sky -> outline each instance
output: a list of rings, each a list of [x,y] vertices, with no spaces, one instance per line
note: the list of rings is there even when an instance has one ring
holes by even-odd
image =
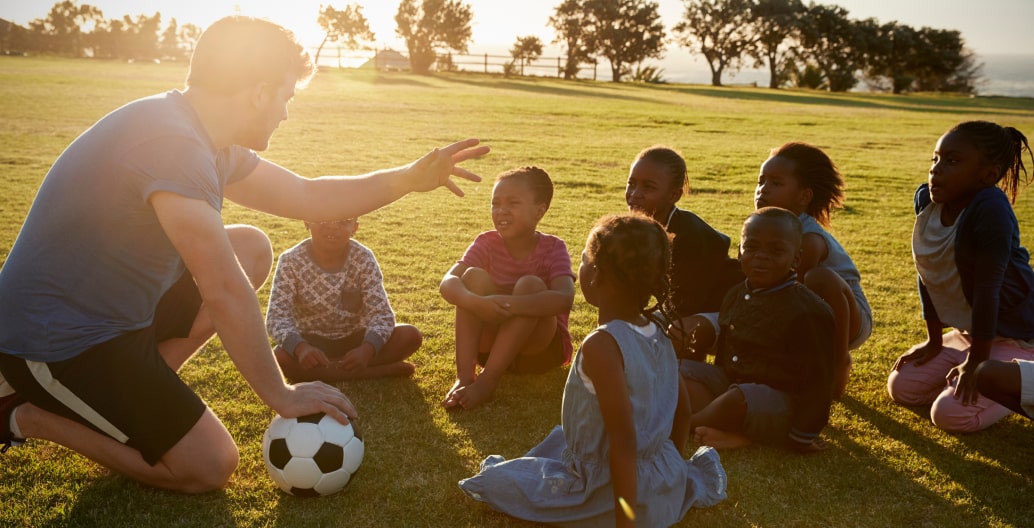
[[[1034,53],[1034,32],[1029,29],[1034,22],[1034,0],[820,0],[816,3],[839,5],[846,8],[854,19],[876,18],[880,22],[896,21],[916,28],[925,27],[959,30],[968,46],[979,54]],[[316,19],[321,4],[329,4],[340,9],[351,3],[359,3],[375,34],[377,47],[405,49],[395,34],[394,16],[399,2],[390,0],[80,0],[79,4],[89,4],[101,9],[106,19],[161,12],[163,23],[174,17],[180,24],[191,22],[203,28],[220,17],[235,13],[268,18],[294,31],[306,45],[317,46],[322,38]],[[520,36],[535,35],[547,44],[554,39],[554,31],[545,24],[560,0],[466,0],[474,12],[471,49],[474,53],[486,47],[508,47]],[[0,17],[21,24],[46,16],[56,0],[0,0]],[[682,0],[659,0],[661,15],[666,27],[670,28],[681,19],[684,9]]]

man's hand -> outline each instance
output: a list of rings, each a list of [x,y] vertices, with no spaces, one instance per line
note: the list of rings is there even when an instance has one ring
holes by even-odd
[[[488,153],[490,149],[486,146],[478,147],[479,139],[467,139],[442,148],[437,148],[409,165],[406,169],[404,179],[411,191],[425,192],[444,186],[458,196],[464,196],[463,192],[450,177],[455,176],[474,182],[481,182],[481,177],[457,165],[464,161],[482,156]]]
[[[316,381],[295,384],[287,386],[287,391],[281,401],[271,402],[271,406],[281,417],[292,418],[320,412],[332,417],[343,424],[348,424],[350,420],[358,418],[357,412],[351,401],[338,389],[325,383]]]

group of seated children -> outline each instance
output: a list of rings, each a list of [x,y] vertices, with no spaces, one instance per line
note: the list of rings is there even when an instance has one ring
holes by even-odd
[[[691,507],[712,505],[725,497],[725,474],[713,450],[762,443],[807,452],[822,450],[831,404],[845,393],[852,363],[850,354],[871,336],[874,320],[854,262],[828,230],[831,213],[842,205],[844,181],[832,160],[817,146],[789,142],[771,151],[759,170],[753,211],[742,226],[737,260],[729,257],[730,239],[676,204],[688,190],[686,161],[675,150],[657,145],[641,151],[630,166],[625,195],[630,213],[601,218],[588,236],[577,278],[586,301],[598,309],[598,327],[584,339],[570,369],[563,397],[561,425],[522,458],[487,457],[477,475],[459,483],[467,495],[518,518],[563,524],[671,525]],[[987,122],[963,122],[950,130],[937,142],[929,177],[914,196],[917,219],[912,244],[929,339],[901,356],[893,366],[887,387],[894,400],[907,405],[933,404],[930,415],[937,426],[953,431],[976,431],[1013,412],[1032,416],[1034,397],[1034,277],[1011,204],[1024,180],[1023,152],[1031,153],[1025,137],[1016,129]],[[490,399],[505,372],[539,373],[572,362],[572,344],[567,322],[575,294],[570,255],[563,240],[536,230],[551,202],[554,187],[547,173],[534,166],[500,173],[492,190],[492,230],[479,234],[441,281],[440,295],[455,308],[456,380],[441,402],[446,407],[472,408]],[[329,380],[410,374],[414,367],[405,361],[420,346],[421,334],[412,326],[396,324],[372,253],[352,239],[358,220],[306,225],[313,236],[280,256],[271,294],[268,323],[280,364],[288,378]],[[702,447],[687,461],[680,455],[690,436]]]

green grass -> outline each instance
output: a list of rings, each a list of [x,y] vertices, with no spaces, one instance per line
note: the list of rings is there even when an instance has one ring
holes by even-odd
[[[559,422],[564,372],[505,379],[494,401],[471,412],[445,412],[438,403],[453,379],[452,310],[437,294],[437,283],[478,231],[489,229],[490,177],[513,166],[535,164],[548,170],[556,182],[556,198],[539,229],[563,237],[576,258],[596,217],[623,210],[623,185],[629,163],[641,148],[660,142],[680,149],[687,159],[693,193],[681,203],[736,240],[742,220],[749,213],[756,174],[769,149],[791,139],[812,142],[826,149],[847,177],[847,207],[833,217],[833,231],[859,266],[877,323],[873,336],[855,355],[855,371],[846,398],[833,406],[826,453],[804,457],[760,446],[722,454],[729,477],[729,499],[715,508],[690,512],[680,526],[910,526],[914,527],[1029,526],[1034,460],[1029,456],[1034,424],[1012,417],[981,433],[959,436],[943,433],[930,425],[926,410],[896,407],[885,394],[885,378],[893,359],[923,336],[909,245],[912,222],[911,197],[916,185],[925,179],[934,142],[947,127],[963,119],[990,118],[1034,135],[1034,100],[916,95],[841,94],[677,85],[650,86],[460,75],[426,77],[358,71],[333,71],[320,74],[296,99],[265,157],[306,175],[355,174],[411,161],[431,148],[466,136],[480,137],[494,148],[491,155],[467,165],[489,181],[461,184],[468,195],[461,200],[442,190],[408,197],[363,218],[357,238],[376,252],[384,270],[386,286],[400,321],[420,326],[425,336],[413,379],[348,383],[343,386],[363,415],[369,448],[362,468],[345,492],[323,499],[297,499],[281,493],[267,476],[260,455],[260,438],[272,414],[249,390],[216,339],[182,370],[182,375],[221,416],[241,449],[241,464],[226,491],[193,497],[151,490],[125,480],[60,447],[39,440],[0,456],[0,526],[526,526],[463,497],[456,485],[488,454],[520,456]],[[131,99],[181,85],[186,66],[11,58],[0,58],[0,259],[5,258],[43,175],[61,150],[99,117]],[[254,223],[267,231],[279,253],[306,235],[301,224],[226,205],[225,221]],[[572,317],[572,333],[578,341],[594,327],[594,313],[578,294]],[[1034,245],[1034,192],[1025,193],[1016,206],[1028,248]]]

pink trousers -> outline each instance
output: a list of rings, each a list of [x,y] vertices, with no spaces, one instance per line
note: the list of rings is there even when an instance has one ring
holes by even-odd
[[[920,367],[910,362],[890,374],[886,385],[892,400],[907,406],[918,406],[932,404],[930,412],[931,419],[937,427],[949,432],[971,432],[983,429],[1012,413],[1009,409],[983,396],[979,396],[975,403],[967,406],[953,396],[955,382],[947,383],[946,378],[950,370],[966,359],[972,340],[968,335],[953,330],[944,335],[942,352]],[[1013,339],[996,339],[991,346],[990,359],[1009,361],[1013,359],[1034,360],[1034,349],[1024,347]]]

